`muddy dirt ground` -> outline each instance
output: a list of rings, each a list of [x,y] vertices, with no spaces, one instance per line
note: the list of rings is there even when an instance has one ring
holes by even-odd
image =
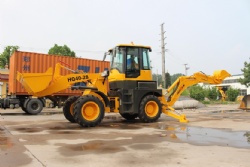
[[[134,166],[140,166],[147,167],[151,166],[192,167],[196,166],[209,167],[213,166],[220,167],[245,167],[250,166],[250,112],[237,109],[239,105],[210,105],[197,109],[188,109],[178,112],[185,113],[190,122],[188,123],[181,123],[163,114],[158,122],[146,124],[142,123],[138,120],[132,121],[127,121],[121,118],[119,114],[107,114],[102,122],[99,126],[92,128],[82,128],[77,124],[69,123],[64,117],[60,109],[45,109],[41,114],[33,116],[24,114],[21,110],[1,110],[0,123],[0,167],[12,167],[23,166],[27,167],[40,166],[52,167],[57,166],[87,166],[104,167],[117,166],[121,167]]]

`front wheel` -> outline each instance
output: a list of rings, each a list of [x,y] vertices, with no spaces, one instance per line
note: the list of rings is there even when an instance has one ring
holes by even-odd
[[[148,123],[149,122],[154,122],[159,119],[160,116],[162,112],[162,105],[158,98],[156,96],[152,95],[148,95],[143,98],[140,104],[139,110],[139,114],[138,116],[141,121],[144,122]]]
[[[104,106],[101,100],[98,98],[92,95],[81,96],[75,103],[74,106],[73,114],[74,112],[74,118],[77,123],[83,127],[92,127],[97,126],[101,122],[104,117]]]

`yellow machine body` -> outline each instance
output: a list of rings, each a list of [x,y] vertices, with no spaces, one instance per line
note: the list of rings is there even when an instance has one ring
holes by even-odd
[[[111,64],[110,70],[103,73],[77,73],[74,71],[70,74],[64,76],[60,74],[60,69],[63,68],[69,69],[59,63],[57,63],[53,71],[51,67],[44,73],[18,73],[17,80],[22,84],[29,94],[39,97],[43,97],[71,87],[74,83],[83,82],[87,83],[87,86],[77,88],[83,92],[81,97],[71,97],[65,102],[63,111],[66,118],[71,122],[76,122],[85,127],[94,126],[98,125],[104,117],[104,112],[116,112],[121,114],[121,116],[128,120],[134,119],[138,117],[143,122],[152,122],[157,120],[162,112],[173,118],[177,119],[181,122],[188,122],[185,115],[178,114],[172,107],[184,90],[188,87],[198,83],[220,84],[224,79],[230,75],[227,71],[223,70],[215,71],[213,75],[209,76],[199,72],[195,73],[191,76],[183,76],[178,78],[170,87],[167,92],[171,94],[166,101],[166,96],[162,94],[162,90],[157,88],[157,82],[152,80],[152,76],[149,55],[151,48],[148,46],[129,44],[121,44],[110,50],[106,55],[110,55],[111,60],[110,64]]]

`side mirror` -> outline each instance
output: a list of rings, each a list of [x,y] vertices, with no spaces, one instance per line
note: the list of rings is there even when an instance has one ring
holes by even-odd
[[[106,70],[102,72],[101,75],[103,77],[108,77],[109,76],[109,72],[110,71]]]

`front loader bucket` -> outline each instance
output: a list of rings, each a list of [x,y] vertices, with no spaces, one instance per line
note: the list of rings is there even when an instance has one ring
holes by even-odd
[[[33,95],[34,94],[37,92],[39,92],[47,88],[47,87],[50,83],[52,79],[52,68],[50,68],[44,73],[21,73],[17,72],[17,79],[22,85],[28,93]]]
[[[250,95],[245,95],[241,101],[239,109],[240,107],[240,109],[249,110],[250,108]]]
[[[227,77],[232,76],[225,70],[216,70],[215,72],[214,70],[213,77],[214,77],[216,81],[217,79],[220,84],[222,81],[223,80]]]

